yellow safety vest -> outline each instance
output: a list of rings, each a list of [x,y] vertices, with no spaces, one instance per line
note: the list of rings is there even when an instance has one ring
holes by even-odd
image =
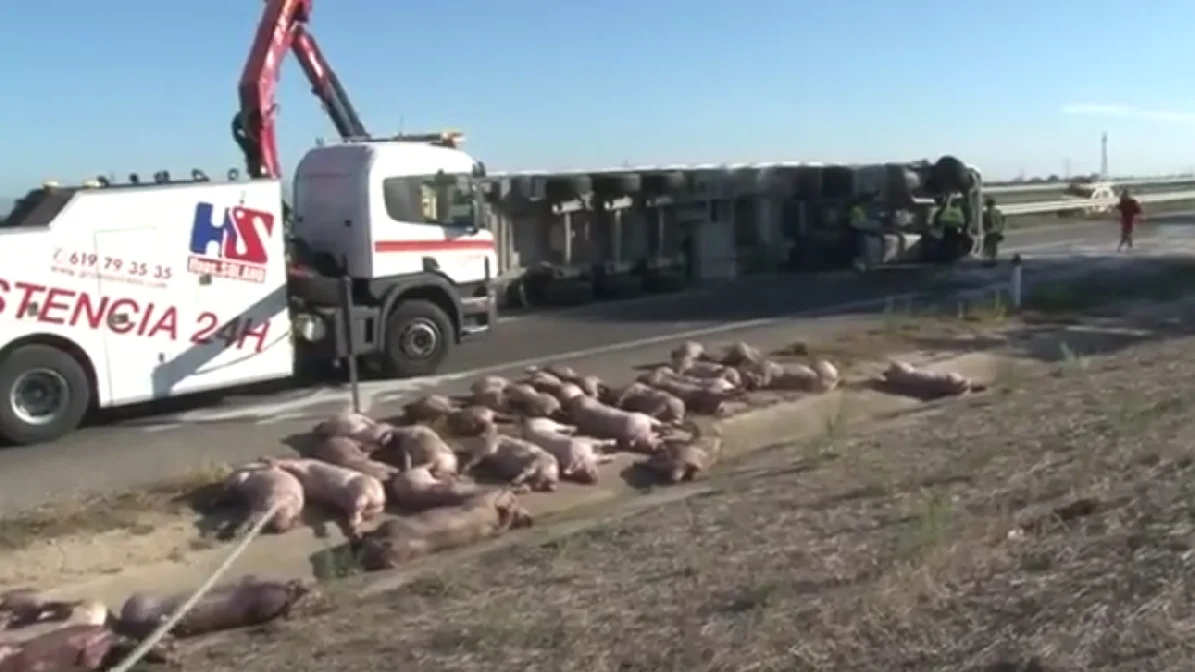
[[[965,221],[962,210],[958,206],[950,205],[942,209],[939,221],[945,225],[956,226],[961,226]]]
[[[849,223],[852,228],[862,228],[866,225],[868,220],[866,212],[864,208],[860,206],[855,206],[850,209],[849,214]]]

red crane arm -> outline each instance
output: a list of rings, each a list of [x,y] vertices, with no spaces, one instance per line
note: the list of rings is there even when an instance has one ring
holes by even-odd
[[[369,137],[338,79],[307,29],[313,0],[266,0],[266,5],[238,86],[240,109],[232,123],[234,139],[243,152],[250,177],[278,178],[281,174],[275,131],[275,97],[280,65],[288,50],[293,50],[312,87],[312,91],[320,100],[342,138]]]

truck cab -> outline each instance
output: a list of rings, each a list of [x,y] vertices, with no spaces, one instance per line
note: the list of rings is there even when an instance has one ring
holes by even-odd
[[[485,167],[456,146],[460,136],[445,134],[430,141],[425,137],[350,142],[314,147],[300,161],[295,171],[291,231],[297,266],[292,271],[291,296],[297,311],[306,316],[300,321],[303,350],[322,360],[348,353],[345,319],[352,319],[353,351],[369,353],[387,374],[398,376],[434,374],[451,345],[488,331],[496,321],[495,301],[489,285],[498,268],[493,234],[485,229],[480,184]],[[337,312],[350,296],[356,312]]]

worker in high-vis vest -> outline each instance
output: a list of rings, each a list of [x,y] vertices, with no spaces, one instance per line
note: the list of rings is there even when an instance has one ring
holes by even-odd
[[[943,207],[939,209],[938,214],[939,227],[943,230],[948,230],[950,229],[959,230],[965,227],[965,217],[963,211],[954,198],[948,198]]]
[[[965,215],[953,196],[937,200],[937,205],[933,213],[929,230],[930,237],[938,242],[937,251],[933,256],[944,262],[956,258],[956,252],[961,244],[960,240],[966,225]]]

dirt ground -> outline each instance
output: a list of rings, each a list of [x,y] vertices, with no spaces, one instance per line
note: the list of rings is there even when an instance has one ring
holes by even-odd
[[[831,419],[813,439],[778,444],[718,470],[698,486],[611,522],[579,524],[545,542],[521,544],[440,564],[398,589],[360,597],[361,577],[338,578],[325,586],[340,609],[254,631],[220,636],[185,646],[185,669],[309,670],[343,664],[359,669],[464,670],[824,670],[978,670],[1179,669],[1195,660],[1187,636],[1195,622],[1185,576],[1195,558],[1190,485],[1192,424],[1182,414],[1195,374],[1195,307],[1137,302],[1133,311],[1079,302],[1060,287],[1014,320],[999,300],[977,302],[946,318],[893,312],[866,328],[831,340],[792,343],[785,357],[829,356],[858,371],[891,354],[914,352],[942,357],[977,351],[999,353],[1003,364],[988,391],[970,398],[930,402],[848,429]],[[194,537],[191,492],[220,475],[216,468],[200,479],[0,522],[0,585],[124,569],[169,558],[179,561],[215,542]],[[1158,292],[1117,278],[1117,292]],[[1163,275],[1168,285],[1187,276]]]
[[[536,545],[516,546],[453,565],[393,591],[366,598],[348,597],[352,582],[341,585],[342,605],[336,612],[198,643],[188,654],[188,668],[211,670],[514,670],[1000,670],[1179,670],[1195,665],[1195,585],[1188,580],[1195,558],[1195,420],[1186,412],[1195,383],[1195,311],[1142,311],[1115,324],[1097,319],[1065,336],[1028,333],[1008,346],[1037,365],[1011,369],[983,395],[937,402],[848,433],[830,426],[812,441],[774,447],[709,478],[688,498]]]
[[[211,513],[206,506],[232,465],[211,465],[206,469],[144,491],[120,493],[77,501],[67,500],[54,506],[0,519],[0,589],[25,586],[95,588],[95,577],[106,577],[105,584],[138,568],[155,567],[154,575],[174,572],[184,578],[190,565],[206,572],[213,553],[218,553],[228,544],[218,539],[219,523],[228,517],[222,512]],[[871,326],[829,342],[797,342],[775,354],[783,361],[805,361],[811,356],[831,358],[850,373],[888,353],[903,353],[920,349],[932,355],[942,354],[940,344],[950,342],[950,353],[973,349],[969,340],[1007,326],[992,320],[987,306],[960,319],[955,316],[937,320],[896,313],[875,319]],[[313,528],[325,529],[321,515],[312,516]],[[754,400],[755,404],[778,400],[759,393]],[[552,493],[551,499],[568,498],[569,492]],[[627,459],[612,466],[615,472],[629,464]],[[559,509],[559,503],[550,503],[548,509]]]

